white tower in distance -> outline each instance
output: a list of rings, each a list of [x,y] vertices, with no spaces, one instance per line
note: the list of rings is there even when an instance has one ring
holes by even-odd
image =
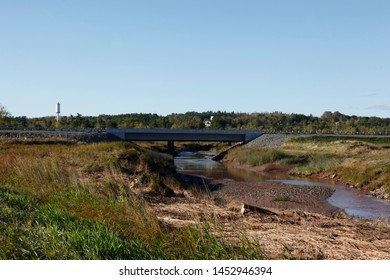
[[[56,113],[57,117],[56,118],[58,123],[60,119],[60,104],[58,101],[56,104]]]

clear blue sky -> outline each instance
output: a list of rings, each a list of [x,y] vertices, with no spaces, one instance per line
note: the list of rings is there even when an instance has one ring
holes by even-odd
[[[325,111],[337,111],[350,115],[390,117],[390,0],[140,0],[114,1],[52,0],[18,1],[0,0],[0,102],[14,116],[45,116],[54,114],[56,101],[61,102],[63,115],[77,114],[88,115],[134,113],[155,113],[163,115],[190,111],[267,112],[303,113],[319,116]]]

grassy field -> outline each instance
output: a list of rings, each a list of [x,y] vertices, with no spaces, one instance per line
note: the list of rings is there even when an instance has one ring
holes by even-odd
[[[273,163],[283,165],[291,165],[290,174],[294,175],[311,176],[315,176],[319,175],[326,176],[341,180],[343,182],[368,191],[376,191],[380,197],[390,197],[390,137],[362,137],[340,136],[312,136],[308,137],[303,137],[293,138],[288,142],[277,148],[266,148],[240,147],[229,152],[227,159],[231,161],[236,161],[242,164],[247,164],[253,166],[258,166],[269,163]]]
[[[174,195],[180,192],[186,187],[176,173],[173,158],[130,143],[99,143],[95,144],[23,142],[17,143],[2,141],[0,147],[0,259],[262,259],[264,254],[259,246],[250,242],[243,235],[242,242],[234,243],[228,242],[218,230],[219,226],[218,221],[212,219],[193,225],[180,228],[172,228],[159,219],[149,205],[147,198],[157,199]]]
[[[359,136],[347,135],[331,135],[333,136],[325,135],[313,135],[315,136],[295,137],[290,139],[291,142],[300,143],[307,143],[311,142],[320,143],[345,142],[352,141],[366,143],[373,144],[379,147],[387,149],[390,148],[390,136],[375,136],[363,135]]]

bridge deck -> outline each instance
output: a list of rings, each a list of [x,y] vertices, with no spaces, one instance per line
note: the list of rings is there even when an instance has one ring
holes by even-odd
[[[107,133],[108,133],[117,139],[129,141],[202,141],[234,142],[242,142],[246,143],[262,135],[262,132],[258,131],[238,130],[217,130],[195,129],[107,129]]]

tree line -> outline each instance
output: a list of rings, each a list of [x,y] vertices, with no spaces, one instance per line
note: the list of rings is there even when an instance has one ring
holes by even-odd
[[[320,133],[366,134],[390,134],[390,118],[351,116],[345,115],[339,112],[324,112],[320,118],[312,115],[296,114],[288,114],[279,112],[265,113],[245,113],[213,111],[201,112],[191,112],[176,114],[176,113],[165,116],[154,114],[138,113],[114,115],[84,116],[80,114],[67,116],[62,116],[58,123],[54,116],[50,117],[31,118],[23,117],[14,117],[6,111],[4,107],[0,105],[0,128],[5,129],[92,129],[117,128],[173,128],[212,129],[233,129],[262,130],[268,132]]]

